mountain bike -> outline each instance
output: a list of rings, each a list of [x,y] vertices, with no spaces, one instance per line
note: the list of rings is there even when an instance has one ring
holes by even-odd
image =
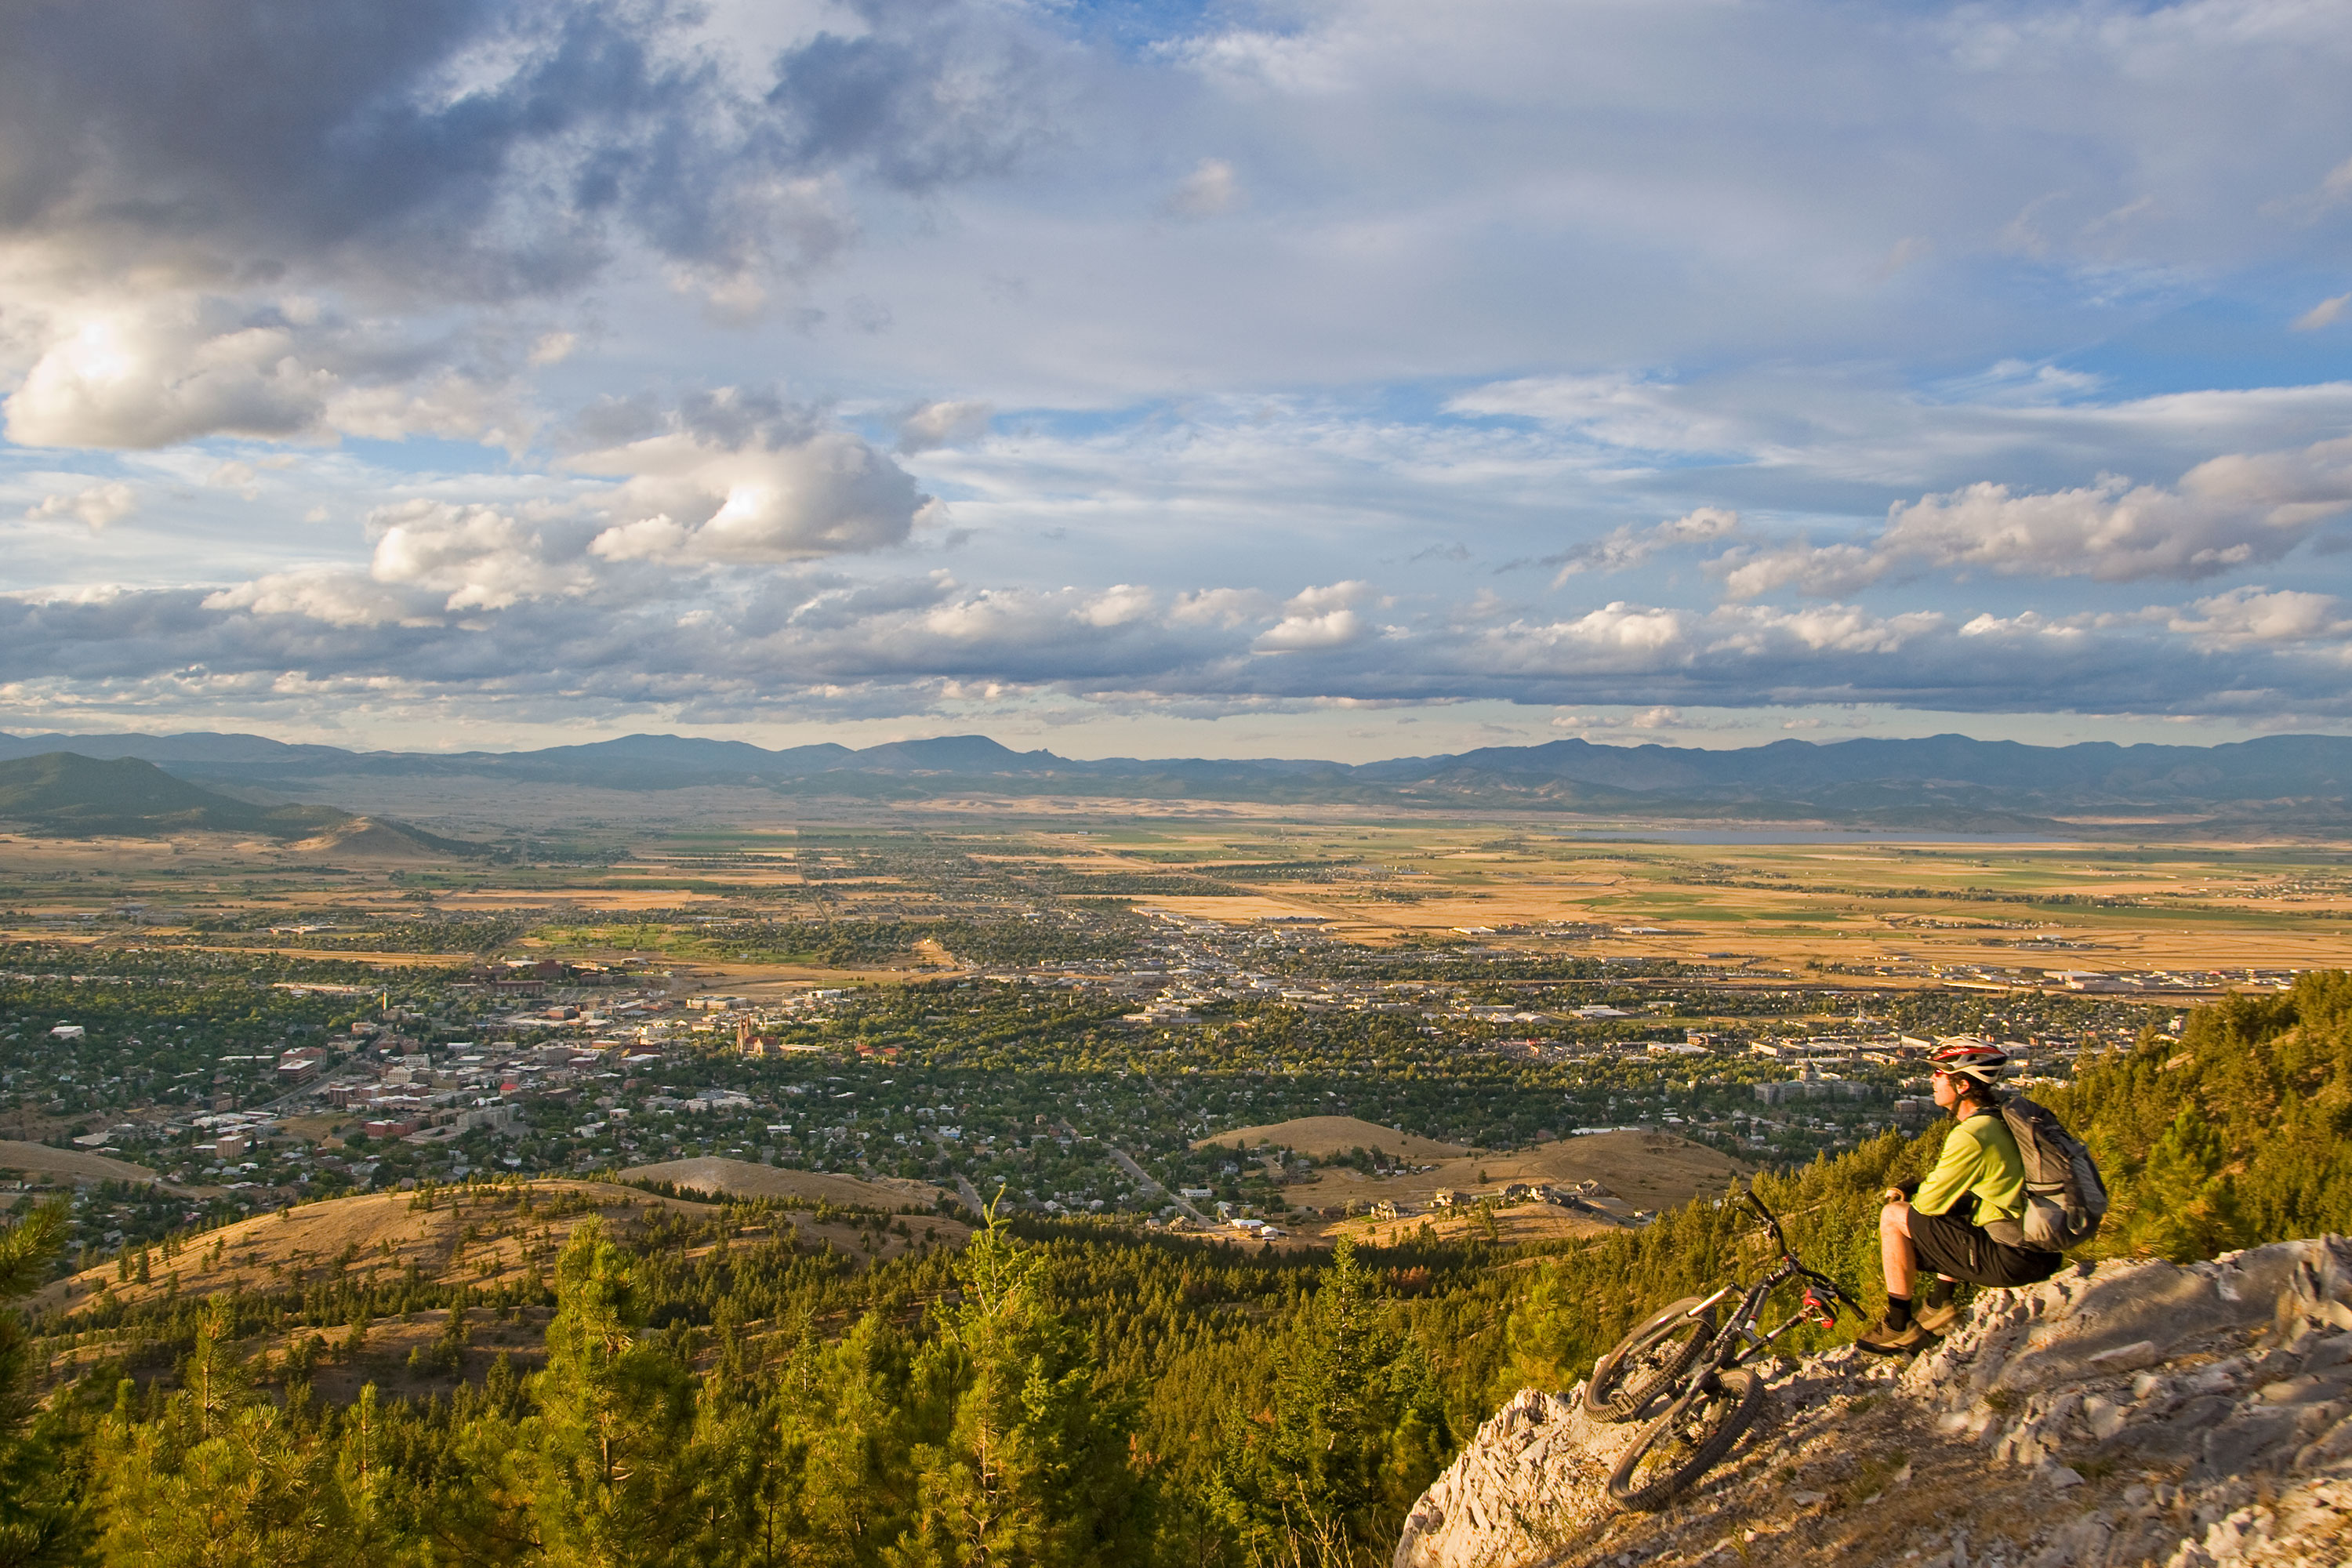
[[[1743,1294],[1718,1331],[1715,1308],[1738,1288],[1730,1284],[1704,1298],[1684,1298],[1653,1314],[1598,1361],[1584,1394],[1585,1409],[1597,1419],[1624,1423],[1643,1417],[1662,1395],[1674,1395],[1664,1412],[1641,1432],[1608,1479],[1610,1497],[1627,1510],[1652,1510],[1664,1506],[1721,1460],[1760,1412],[1764,1397],[1763,1381],[1745,1363],[1801,1322],[1833,1328],[1840,1305],[1867,1320],[1859,1303],[1837,1281],[1805,1266],[1796,1256],[1775,1215],[1748,1190],[1739,1195],[1762,1219],[1779,1256],[1771,1269]],[[1798,1310],[1778,1327],[1759,1334],[1755,1326],[1767,1298],[1791,1279],[1803,1285]]]

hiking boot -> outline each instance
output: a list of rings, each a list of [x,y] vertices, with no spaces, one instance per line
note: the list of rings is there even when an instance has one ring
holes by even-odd
[[[1948,1301],[1940,1305],[1925,1306],[1915,1310],[1914,1321],[1921,1329],[1939,1339],[1947,1335],[1957,1322],[1960,1314],[1960,1310],[1957,1302]]]
[[[1854,1342],[1857,1347],[1869,1353],[1888,1356],[1909,1354],[1936,1342],[1935,1337],[1916,1321],[1900,1330],[1890,1328],[1883,1319],[1878,1325],[1858,1336]]]

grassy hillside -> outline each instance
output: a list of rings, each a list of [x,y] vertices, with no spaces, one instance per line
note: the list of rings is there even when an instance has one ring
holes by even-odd
[[[330,831],[352,820],[351,813],[319,805],[265,806],[234,799],[173,777],[136,757],[102,761],[64,752],[0,762],[0,817],[63,836],[139,835],[200,829],[258,834],[289,839]]]

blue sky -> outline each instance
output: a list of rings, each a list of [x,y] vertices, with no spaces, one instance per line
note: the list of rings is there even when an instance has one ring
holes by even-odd
[[[2352,16],[2339,5],[1297,4],[1119,6],[949,0],[853,5],[126,0],[12,11],[0,32],[0,715],[10,731],[235,728],[359,746],[518,746],[656,729],[782,743],[976,730],[1073,754],[1391,755],[1571,736],[1710,744],[1908,733],[2203,741],[2352,726]]]

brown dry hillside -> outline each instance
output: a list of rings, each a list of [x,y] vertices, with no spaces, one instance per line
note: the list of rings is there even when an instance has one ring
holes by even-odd
[[[241,1221],[190,1238],[171,1259],[152,1251],[148,1284],[121,1280],[111,1261],[50,1284],[32,1300],[37,1309],[74,1309],[87,1304],[102,1289],[132,1305],[177,1289],[182,1295],[203,1295],[235,1288],[255,1292],[293,1288],[342,1272],[362,1278],[397,1278],[413,1265],[426,1282],[490,1288],[547,1273],[572,1231],[593,1216],[621,1236],[659,1214],[716,1217],[719,1205],[670,1198],[605,1182],[546,1181],[438,1191],[429,1209],[410,1193],[366,1194],[307,1205]],[[885,1232],[877,1244],[854,1222],[786,1216],[803,1248],[826,1247],[850,1257],[893,1258],[921,1245],[961,1246],[969,1228],[943,1219],[908,1220],[907,1237]]]
[[[887,1177],[866,1180],[835,1174],[782,1169],[754,1163],[717,1157],[697,1158],[632,1167],[620,1173],[628,1179],[668,1183],[683,1190],[735,1197],[780,1197],[895,1210],[910,1205],[931,1207],[947,1194],[936,1185],[903,1178]]]
[[[434,840],[394,825],[362,816],[289,846],[294,851],[306,854],[331,853],[343,859],[373,862],[441,862],[457,858],[454,847],[447,840]]]
[[[1425,1238],[1444,1242],[1461,1242],[1486,1236],[1486,1217],[1475,1207],[1408,1214],[1394,1220],[1362,1217],[1325,1224],[1318,1232],[1322,1239],[1335,1241],[1343,1237],[1371,1245],[1391,1246]],[[1494,1241],[1510,1246],[1585,1239],[1612,1234],[1622,1228],[1618,1224],[1543,1202],[1530,1201],[1496,1210],[1492,1215]]]
[[[1607,1206],[1627,1213],[1671,1207],[1697,1195],[1720,1193],[1734,1176],[1750,1168],[1714,1149],[1664,1131],[1612,1131],[1559,1141],[1516,1152],[1449,1159],[1421,1173],[1376,1180],[1347,1167],[1326,1167],[1312,1181],[1284,1189],[1292,1203],[1311,1208],[1387,1198],[1410,1210],[1426,1210],[1435,1191],[1448,1188],[1467,1198],[1496,1194],[1509,1182],[1572,1184],[1590,1179],[1601,1182],[1616,1201]]]
[[[1514,1181],[1566,1182],[1597,1179],[1633,1207],[1653,1210],[1679,1204],[1700,1194],[1720,1194],[1732,1178],[1752,1168],[1710,1147],[1668,1132],[1643,1130],[1574,1137],[1476,1162],[1493,1183]]]
[[[127,1162],[78,1150],[62,1150],[37,1142],[0,1140],[0,1171],[82,1178],[94,1181],[111,1180],[157,1184],[162,1179],[152,1171]]]
[[[1420,1162],[1441,1160],[1472,1153],[1470,1149],[1417,1136],[1350,1117],[1324,1116],[1297,1119],[1283,1122],[1219,1132],[1194,1142],[1193,1147],[1276,1144],[1318,1158],[1360,1147]]]
[[[425,1280],[495,1285],[548,1267],[573,1228],[593,1215],[615,1226],[633,1221],[643,1210],[661,1208],[698,1215],[713,1213],[711,1205],[681,1202],[609,1184],[556,1181],[506,1187],[442,1190],[427,1210],[414,1193],[372,1194],[305,1205],[243,1220],[190,1238],[173,1259],[152,1253],[150,1284],[120,1281],[111,1261],[53,1283],[33,1300],[37,1307],[79,1307],[103,1287],[131,1305],[176,1287],[184,1294],[208,1294],[236,1287],[253,1291],[292,1287],[341,1269],[367,1278],[399,1275],[413,1263]]]

